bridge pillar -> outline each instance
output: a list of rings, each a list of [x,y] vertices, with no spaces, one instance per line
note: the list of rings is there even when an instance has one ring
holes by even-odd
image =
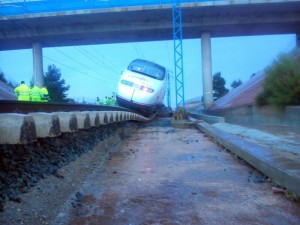
[[[202,72],[203,90],[204,104],[204,108],[207,109],[213,104],[213,94],[212,73],[211,52],[211,37],[210,33],[206,32],[205,32],[201,34],[201,41],[202,61]]]
[[[32,46],[33,52],[33,69],[34,73],[33,76],[33,80],[34,84],[40,86],[38,87],[42,87],[44,83],[43,65],[43,60],[42,47],[41,43],[35,42],[34,42]]]

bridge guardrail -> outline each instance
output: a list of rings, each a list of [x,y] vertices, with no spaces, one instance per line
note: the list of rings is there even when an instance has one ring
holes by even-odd
[[[171,4],[177,1],[175,0],[145,0],[141,1],[137,0],[84,0],[42,0],[13,0],[2,0],[0,3],[0,16],[11,16],[16,15],[37,13],[50,12],[56,12],[74,10],[78,10],[97,9],[106,8],[129,7],[137,6],[158,5]],[[208,2],[219,1],[221,0],[180,0],[181,3]]]

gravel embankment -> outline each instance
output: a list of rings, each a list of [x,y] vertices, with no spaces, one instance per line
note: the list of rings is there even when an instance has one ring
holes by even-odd
[[[58,137],[41,139],[31,144],[25,145],[0,145],[0,224],[48,224],[58,214],[60,209],[66,200],[78,189],[83,179],[91,173],[96,168],[101,166],[106,159],[110,159],[111,152],[117,151],[122,141],[136,131],[136,123],[118,123],[80,131],[73,133],[65,133]]]

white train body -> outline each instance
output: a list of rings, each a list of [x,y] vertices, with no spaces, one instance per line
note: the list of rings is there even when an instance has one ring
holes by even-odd
[[[149,115],[153,113],[159,106],[163,105],[167,84],[167,72],[166,68],[155,63],[139,59],[134,60],[122,74],[118,84],[117,94],[116,98],[117,98],[118,105],[140,111],[145,115]]]

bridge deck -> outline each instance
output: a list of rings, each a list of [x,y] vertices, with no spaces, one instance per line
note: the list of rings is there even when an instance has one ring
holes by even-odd
[[[32,42],[40,42],[43,47],[68,46],[94,44],[121,43],[132,42],[166,40],[172,40],[172,5],[168,4],[160,4],[161,0],[152,5],[156,1],[148,1],[149,5],[143,2],[143,5],[120,7],[82,9],[33,13],[11,16],[7,15],[0,17],[0,50],[4,50],[32,48]],[[291,34],[299,32],[300,14],[300,1],[280,1],[276,0],[270,1],[250,1],[188,1],[182,5],[182,12],[183,38],[187,39],[196,38],[200,38],[202,32],[210,32],[212,37],[221,37],[251,35],[282,34]]]

